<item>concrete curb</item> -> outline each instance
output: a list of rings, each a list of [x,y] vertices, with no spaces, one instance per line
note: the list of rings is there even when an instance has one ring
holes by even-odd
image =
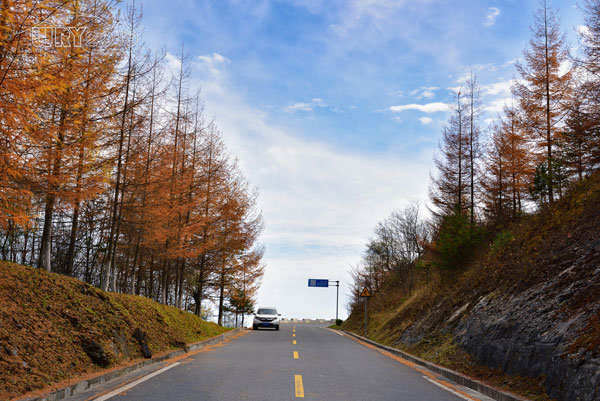
[[[201,342],[191,344],[187,346],[188,351],[181,350],[173,351],[159,357],[151,358],[142,362],[88,379],[84,380],[78,382],[40,397],[21,399],[17,399],[23,401],[54,401],[63,399],[83,392],[87,390],[142,368],[183,354],[197,349],[223,341],[227,337],[242,330],[240,327],[220,335],[213,337]]]
[[[351,332],[344,330],[340,330],[345,333],[379,348],[401,357],[409,361],[424,367],[462,386],[472,389],[497,401],[531,401],[511,393],[501,391],[484,383],[452,370],[445,368],[402,351],[388,346],[383,345],[371,340]]]

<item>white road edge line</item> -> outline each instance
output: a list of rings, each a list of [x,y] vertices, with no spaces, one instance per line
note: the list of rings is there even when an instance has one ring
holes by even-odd
[[[424,376],[422,377],[439,387],[446,390],[463,399],[470,401],[472,401],[472,399],[470,398],[468,398],[461,394],[449,388],[426,376]]]
[[[180,364],[180,361],[175,363],[171,364],[160,369],[137,380],[133,382],[121,387],[114,390],[98,398],[94,399],[94,401],[104,401],[109,399],[123,392],[128,390],[133,387],[158,375]]]
[[[328,330],[335,333],[336,334],[341,335],[339,336],[344,336],[344,334],[332,329],[328,328],[327,328]]]

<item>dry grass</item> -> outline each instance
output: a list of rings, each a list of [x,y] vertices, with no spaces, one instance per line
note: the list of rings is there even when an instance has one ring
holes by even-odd
[[[147,333],[149,346],[154,354],[214,336],[228,330],[214,324],[206,322],[196,316],[173,307],[161,305],[146,298],[123,294],[107,293],[75,279],[61,275],[0,261],[0,399],[7,399],[78,375],[103,370],[92,363],[81,345],[91,340],[96,341],[107,351],[112,366],[142,356],[140,347],[131,336],[138,327]],[[117,352],[115,337],[119,332],[125,335],[130,353],[129,357]],[[16,356],[9,355],[12,349],[19,351]]]

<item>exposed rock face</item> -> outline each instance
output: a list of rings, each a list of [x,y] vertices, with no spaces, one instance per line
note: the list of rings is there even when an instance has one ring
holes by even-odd
[[[98,365],[103,367],[107,367],[110,365],[110,361],[106,353],[101,345],[92,340],[88,342],[84,345],[84,350],[94,363]]]
[[[600,322],[600,241],[587,247],[573,249],[579,257],[571,259],[576,261],[573,265],[565,262],[561,273],[527,289],[510,293],[490,293],[473,302],[458,307],[444,319],[445,324],[435,330],[453,334],[454,341],[483,364],[497,368],[507,373],[533,377],[545,376],[545,385],[549,396],[561,401],[600,401],[600,338],[582,342],[593,321]],[[436,307],[430,312],[413,323],[400,337],[399,342],[411,346],[429,335],[433,329],[431,322],[443,320],[436,314]]]
[[[133,336],[137,341],[141,348],[142,355],[146,358],[150,358],[152,357],[152,353],[148,345],[147,341],[147,337],[146,333],[139,328],[137,328],[133,335]]]
[[[114,355],[118,357],[122,355],[126,358],[129,358],[130,354],[126,335],[121,331],[113,330],[113,336],[111,344],[111,349]]]
[[[597,290],[600,279],[600,268],[590,269],[597,262],[595,248],[593,246],[581,252],[576,264],[567,268],[554,278],[517,294],[495,297],[491,294],[481,298],[473,308],[457,325],[454,331],[456,342],[486,365],[497,367],[510,374],[516,373],[533,377],[546,376],[546,388],[549,395],[559,400],[600,401],[600,357],[594,358],[591,351],[573,345],[578,338],[585,335],[589,320],[600,315]],[[577,302],[578,299],[593,302]]]

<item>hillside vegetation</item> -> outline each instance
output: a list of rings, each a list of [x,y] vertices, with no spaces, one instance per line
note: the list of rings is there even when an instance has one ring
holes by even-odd
[[[429,254],[422,257],[416,266],[431,268],[428,272],[420,270],[414,291],[410,292],[388,278],[369,303],[369,337],[386,344],[398,347],[438,363],[512,389],[535,399],[599,400],[600,343],[600,174],[596,173],[577,186],[553,206],[542,209],[533,215],[525,216],[505,229],[489,235],[474,249],[472,262],[457,272],[440,271],[428,265]],[[343,328],[362,334],[364,318],[362,306],[357,304]]]
[[[136,331],[145,334],[150,352],[155,354],[214,336],[229,330],[212,323],[206,322],[192,314],[173,307],[159,304],[145,297],[105,292],[76,279],[61,275],[6,262],[0,262],[0,399],[5,400],[82,374],[91,373],[136,359],[144,356],[141,343],[133,337]],[[94,342],[105,351],[106,359],[95,364],[84,349]]]

